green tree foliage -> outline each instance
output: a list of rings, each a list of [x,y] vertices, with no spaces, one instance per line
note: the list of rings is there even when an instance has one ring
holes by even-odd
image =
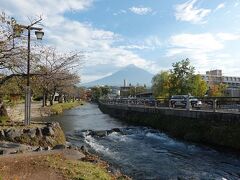
[[[102,86],[104,87],[100,87],[100,88],[102,92],[102,96],[105,96],[109,94],[111,90],[109,86]]]
[[[203,97],[206,93],[208,89],[208,87],[206,81],[203,80],[201,76],[202,75],[194,75],[192,81],[192,89],[191,94],[198,97]]]
[[[173,63],[173,69],[170,70],[170,93],[171,95],[176,94],[187,94],[191,92],[192,88],[192,81],[194,74],[194,67],[190,65],[190,63],[189,59],[187,59],[179,62]]]
[[[168,97],[172,95],[180,95],[189,94],[189,93],[195,96],[201,97],[204,96],[208,89],[207,84],[202,78],[200,75],[194,75],[194,67],[190,65],[190,63],[189,59],[188,59],[175,63],[173,63],[172,67],[174,68],[169,71],[163,71],[153,77],[152,81],[152,85],[153,93],[155,97],[164,97],[162,98]]]
[[[129,91],[128,95],[131,96],[135,96],[140,93],[146,92],[146,86],[131,86],[129,90]]]
[[[111,90],[109,86],[105,86],[99,87],[100,86],[96,86],[92,88],[91,87],[92,99],[96,101],[100,99],[99,98],[103,96],[107,96],[110,92]]]
[[[152,81],[153,86],[152,84],[153,95],[156,97],[160,97],[164,98],[169,97],[170,84],[169,79],[170,81],[170,75],[169,71],[161,71],[161,72],[154,76],[152,80]]]

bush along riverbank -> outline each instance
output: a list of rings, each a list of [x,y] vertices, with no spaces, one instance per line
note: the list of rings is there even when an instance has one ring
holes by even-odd
[[[176,110],[168,109],[170,110],[149,108],[135,108],[110,105],[102,104],[100,102],[99,107],[101,111],[114,117],[124,121],[138,125],[151,126],[149,127],[155,128],[167,133],[171,136],[189,141],[210,145],[212,146],[228,148],[235,150],[240,150],[240,119],[237,118],[238,115],[232,117],[228,114],[224,114],[224,120],[223,115],[215,113],[209,113],[208,117],[200,116],[190,116],[189,114],[192,112],[186,112],[182,110]],[[187,117],[183,116],[184,112],[189,116]]]
[[[84,102],[82,101],[74,101],[74,102],[58,103],[53,105],[49,107],[50,109],[51,114],[59,114],[63,113],[64,110],[72,109],[72,108],[82,105],[84,105]]]

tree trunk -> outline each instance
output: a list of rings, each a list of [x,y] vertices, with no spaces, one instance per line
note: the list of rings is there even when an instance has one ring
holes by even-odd
[[[63,96],[64,95],[60,94],[59,95],[58,103],[63,103]]]
[[[53,103],[55,97],[55,93],[51,95],[50,98],[50,104],[52,107]]]
[[[7,111],[3,103],[3,101],[1,97],[0,100],[0,115],[1,117],[5,116],[8,117]]]
[[[45,92],[45,106],[47,106],[48,94],[48,92]]]
[[[44,90],[43,94],[42,107],[45,107],[46,103],[46,92]]]

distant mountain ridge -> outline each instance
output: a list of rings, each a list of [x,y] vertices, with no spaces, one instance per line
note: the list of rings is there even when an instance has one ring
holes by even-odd
[[[94,81],[87,83],[82,84],[82,86],[89,87],[95,86],[98,85],[118,86],[123,86],[124,82],[124,78],[127,81],[127,85],[131,84],[132,85],[138,85],[136,84],[142,85],[151,86],[151,81],[153,76],[154,75],[150,73],[132,64],[131,64],[116,72],[111,75]]]

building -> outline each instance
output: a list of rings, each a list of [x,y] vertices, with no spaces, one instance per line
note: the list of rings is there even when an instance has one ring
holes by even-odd
[[[240,97],[240,77],[232,76],[223,76],[222,74],[222,70],[210,70],[212,71],[207,71],[205,75],[201,75],[204,80],[206,81],[209,86],[213,84],[218,84],[222,83],[227,85],[226,94],[226,96],[236,97]]]
[[[110,86],[110,93],[108,95],[109,98],[116,98],[120,97],[120,88],[116,86],[112,86],[111,88]]]

